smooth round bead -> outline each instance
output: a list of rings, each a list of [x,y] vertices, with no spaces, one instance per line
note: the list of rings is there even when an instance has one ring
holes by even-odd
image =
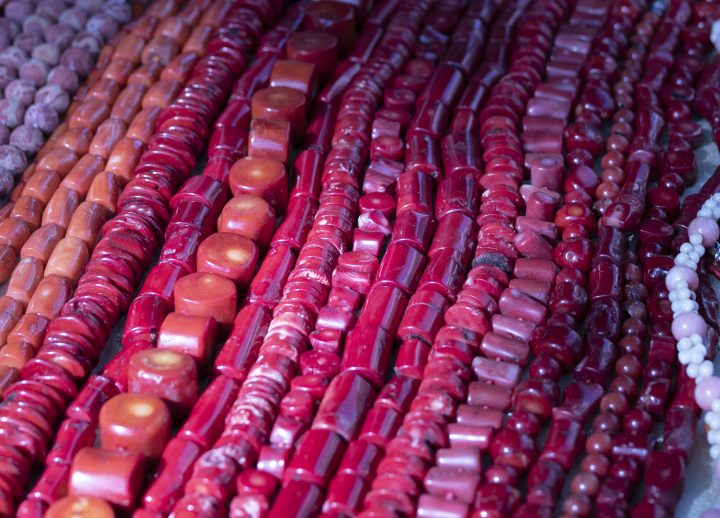
[[[695,334],[704,335],[706,328],[706,324],[703,318],[698,313],[690,312],[686,312],[680,314],[673,319],[672,327],[671,328],[673,336],[676,340]]]
[[[688,226],[688,235],[699,234],[702,236],[702,245],[706,247],[710,246],[717,242],[720,235],[720,228],[715,220],[708,217],[698,217],[693,219]]]
[[[699,280],[697,272],[688,266],[682,265],[674,265],[668,272],[665,278],[665,283],[669,291],[675,290],[675,285],[677,281],[686,281],[690,290],[696,290],[699,284]]]
[[[711,411],[713,401],[720,399],[720,378],[714,376],[710,376],[701,381],[695,388],[695,399],[698,405],[705,411]]]

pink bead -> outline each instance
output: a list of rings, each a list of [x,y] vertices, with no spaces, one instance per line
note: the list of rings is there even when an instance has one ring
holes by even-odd
[[[720,399],[720,378],[714,376],[710,376],[702,380],[695,388],[695,399],[697,403],[704,411],[712,411],[711,405],[714,400]]]
[[[684,312],[675,317],[672,324],[672,331],[673,337],[677,340],[696,334],[703,336],[706,330],[706,324],[703,318],[698,313],[692,312]]]
[[[687,281],[689,289],[693,291],[697,289],[699,282],[698,274],[690,267],[683,265],[676,265],[668,271],[665,280],[666,285],[669,291],[675,290],[675,284],[679,281]]]
[[[702,244],[706,247],[710,246],[717,242],[720,235],[720,228],[714,219],[707,217],[697,217],[688,226],[688,235],[697,234],[695,233],[702,235]]]

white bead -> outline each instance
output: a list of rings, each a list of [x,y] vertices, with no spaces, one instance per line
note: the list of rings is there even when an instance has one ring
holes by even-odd
[[[689,260],[696,263],[699,262],[700,258],[700,255],[694,251],[688,254]]]
[[[718,444],[720,441],[720,431],[712,430],[710,430],[707,434],[707,438],[709,443],[712,444]]]
[[[692,311],[699,311],[699,306],[697,302],[693,301],[693,307]]]
[[[714,367],[713,363],[709,360],[705,360],[701,363],[700,368],[700,374],[705,377],[708,377],[713,375],[714,371]]]
[[[704,202],[703,207],[714,208],[718,206],[717,202],[715,201],[711,198]]]
[[[678,280],[675,284],[674,288],[679,291],[684,289],[688,289],[688,285],[687,281],[682,280]]]
[[[671,302],[675,302],[676,300],[680,300],[678,298],[678,294],[677,290],[673,290],[668,293],[668,298]]]
[[[720,414],[720,399],[716,399],[718,400],[715,400],[711,403],[711,407],[712,411]]]
[[[698,233],[697,233],[690,235],[689,239],[690,243],[694,245],[698,245],[702,244],[702,235]],[[708,217],[710,216],[705,216]]]
[[[685,312],[692,311],[695,309],[695,302],[689,299],[687,300],[680,301],[681,307],[681,312]]]
[[[716,202],[720,202],[720,193],[717,193],[712,196],[712,199],[716,201]]]
[[[682,244],[680,248],[680,252],[684,253],[688,253],[692,251],[693,251],[694,247],[695,246],[688,242]]]
[[[712,210],[712,217],[717,220],[718,219],[720,219],[720,208],[716,207],[710,210]]]
[[[687,254],[683,252],[680,252],[675,258],[675,264],[681,265],[685,265],[688,261],[689,259]]]
[[[703,256],[705,253],[706,252],[705,247],[704,247],[701,245],[694,245],[694,250],[692,250],[700,256]]]
[[[671,307],[671,308],[674,313],[678,313],[682,311],[682,305],[684,301],[680,300],[679,300],[672,302]]]
[[[713,445],[710,449],[710,455],[712,459],[717,459],[720,455],[720,445]]]
[[[701,345],[695,345],[691,351],[689,351],[690,362],[694,364],[700,365],[704,361],[707,351],[705,347]]]
[[[712,217],[712,210],[707,208],[701,208],[697,213],[697,217]]]
[[[691,339],[687,337],[685,337],[678,341],[677,346],[678,351],[687,351],[691,349],[694,345]]]
[[[703,338],[700,334],[694,333],[689,337],[693,344],[695,345],[700,344],[704,344],[703,339]]]
[[[689,363],[686,368],[687,373],[689,377],[693,378],[693,379],[698,377],[699,373],[699,367],[697,364]]]
[[[711,429],[715,430],[720,429],[720,414],[713,411],[705,413],[705,421]]]
[[[694,262],[688,259],[688,261],[685,265],[694,270],[698,270],[697,269],[698,262]]]
[[[683,365],[687,365],[691,363],[691,358],[692,354],[690,350],[685,350],[678,353],[678,361]]]
[[[692,295],[692,292],[687,287],[685,288],[678,289],[678,299],[681,301],[690,299]],[[686,281],[682,281],[680,282],[684,282]]]

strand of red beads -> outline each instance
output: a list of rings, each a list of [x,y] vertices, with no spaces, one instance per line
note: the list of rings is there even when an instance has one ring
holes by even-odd
[[[103,255],[91,258],[87,273],[81,277],[74,298],[63,307],[62,315],[51,322],[38,356],[26,364],[21,371],[24,381],[11,385],[5,393],[5,397],[24,398],[37,408],[55,409],[55,417],[64,412],[69,420],[63,426],[44,473],[31,496],[19,509],[25,515],[31,515],[44,509],[64,492],[65,485],[74,486],[69,464],[79,449],[94,442],[94,427],[102,403],[117,392],[113,379],[95,375],[78,394],[76,382],[85,378],[96,361],[109,332],[121,312],[127,308],[142,270],[148,265],[159,240],[158,230],[170,222],[181,225],[184,214],[170,215],[167,200],[194,166],[195,156],[203,150],[202,140],[230,88],[233,77],[244,63],[243,52],[220,48],[213,50],[193,67],[193,75],[176,101],[162,112],[158,120],[158,129],[166,135],[144,153],[127,189],[142,183],[144,175],[153,180],[157,190],[136,190],[119,205],[119,216],[103,228],[103,235],[95,251],[104,248],[114,256],[111,262]],[[37,431],[31,424],[21,419],[4,426],[9,451],[4,452],[3,461],[11,462],[19,457],[37,461],[45,457],[45,444],[49,437]],[[257,41],[263,22],[260,14],[252,10],[237,8],[224,23],[233,23],[247,31],[247,42]],[[119,455],[115,467],[123,466],[126,485],[118,484],[117,496],[121,499],[140,489],[133,485],[143,474],[135,457]],[[199,3],[205,11],[201,20],[213,32],[232,8],[232,3]],[[168,63],[179,48],[174,46],[157,46],[157,60]],[[96,471],[104,458],[91,452],[84,459],[86,468]],[[57,344],[74,348],[74,356],[41,353],[48,348],[56,348]],[[166,1],[164,8],[166,17],[176,6]],[[105,268],[90,268],[96,262],[108,262]],[[77,398],[65,413],[66,402],[77,394]],[[75,483],[83,486],[80,476]],[[97,480],[104,480],[99,470]],[[214,39],[224,37],[220,31]],[[102,483],[105,488],[114,486]]]

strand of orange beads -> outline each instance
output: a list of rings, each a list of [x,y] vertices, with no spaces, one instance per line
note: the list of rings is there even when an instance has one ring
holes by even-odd
[[[71,297],[77,281],[91,257],[105,221],[112,218],[131,175],[152,137],[155,122],[161,110],[169,105],[204,50],[197,31],[190,33],[189,29],[202,12],[189,7],[172,17],[179,7],[165,1],[166,7],[152,5],[148,13],[117,34],[114,43],[104,48],[100,61],[83,88],[85,93],[78,92],[78,103],[68,112],[69,122],[60,136],[51,139],[30,173],[10,217],[0,224],[0,239],[20,255],[21,260],[13,271],[5,298],[0,299],[7,309],[2,322],[1,342],[9,347],[0,350],[0,367],[19,369],[29,360],[42,342],[48,323],[59,315],[63,306]],[[161,54],[157,50],[160,43],[168,48]],[[162,13],[167,17],[160,22]]]
[[[49,324],[43,345],[36,358],[25,364],[21,372],[24,381],[9,386],[5,396],[25,397],[34,403],[29,407],[55,408],[52,422],[63,413],[69,418],[61,427],[54,452],[49,455],[45,472],[19,510],[28,515],[42,511],[67,488],[71,460],[96,423],[101,402],[117,390],[108,378],[92,378],[78,394],[77,383],[85,378],[94,364],[112,326],[127,308],[140,278],[133,269],[133,264],[140,264],[140,272],[148,265],[160,238],[159,229],[165,227],[171,218],[165,195],[169,198],[188,176],[194,165],[196,154],[202,152],[208,130],[229,92],[233,79],[238,75],[261,32],[263,23],[260,15],[253,10],[237,8],[229,22],[247,30],[245,34],[237,37],[243,51],[224,48],[222,20],[234,7],[226,2],[197,2],[194,6],[204,11],[200,19],[213,40],[222,44],[196,63],[178,99],[159,113],[157,127],[164,137],[154,142],[142,156],[126,191],[131,193],[118,202],[119,215],[103,228],[102,236],[96,250],[117,251],[110,262],[105,255],[90,259],[87,272],[81,277],[74,297],[63,308],[63,313]],[[39,464],[45,456],[49,434],[42,432],[26,421],[19,419],[4,423],[2,433],[8,449],[2,457],[3,463],[19,458],[28,463]],[[56,343],[74,347],[74,354],[64,356],[65,364],[56,363],[54,355],[43,355],[44,348],[54,348]],[[148,180],[153,181],[156,188],[143,190],[134,188]],[[161,55],[167,55],[168,47],[158,44],[154,49]],[[166,18],[175,8],[171,2],[164,2]],[[90,269],[95,262],[107,263],[105,268]],[[170,45],[171,54],[177,54],[177,46]],[[75,400],[66,412],[67,402],[77,396]],[[69,432],[72,441],[64,441]],[[182,217],[173,216],[174,223]]]

